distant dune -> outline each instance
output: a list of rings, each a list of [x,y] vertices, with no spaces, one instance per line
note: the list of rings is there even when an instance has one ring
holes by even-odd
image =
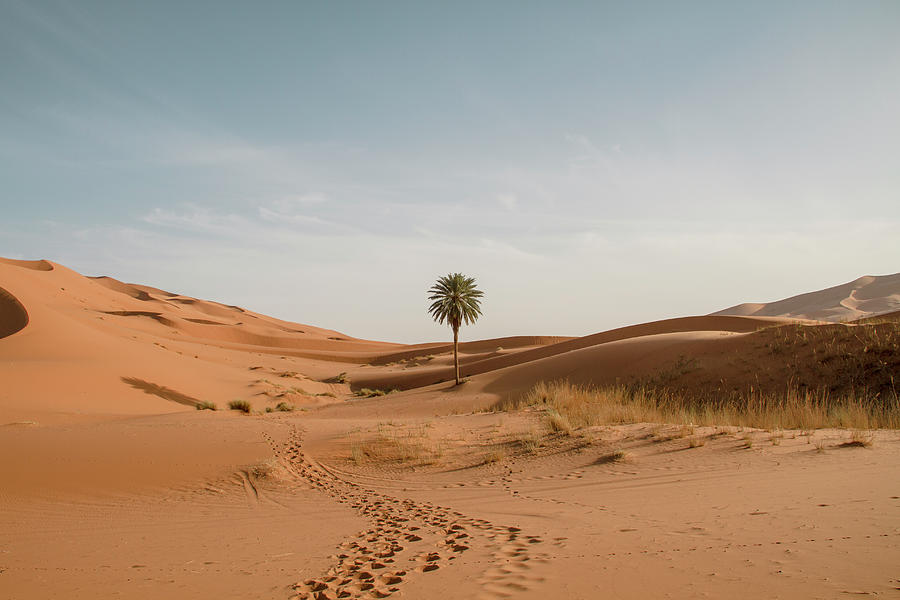
[[[822,290],[802,294],[770,303],[743,303],[711,314],[722,315],[782,317],[838,322],[871,317],[900,310],[900,273],[890,275],[876,276],[864,276],[850,282]]]

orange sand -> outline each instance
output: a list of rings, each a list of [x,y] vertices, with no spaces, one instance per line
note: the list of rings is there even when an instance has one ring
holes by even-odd
[[[768,305],[740,305],[721,314],[648,323],[577,338],[521,336],[462,344],[464,386],[452,387],[451,347],[445,342],[405,345],[357,339],[335,331],[278,320],[246,310],[106,278],[88,278],[53,262],[0,259],[0,590],[1,598],[338,598],[550,598],[843,597],[850,594],[892,597],[900,587],[900,434],[877,431],[872,448],[842,448],[848,431],[768,432],[642,424],[593,428],[568,441],[548,438],[536,453],[493,455],[539,428],[536,414],[479,412],[543,379],[568,378],[575,383],[604,384],[652,375],[678,358],[750,352],[753,332],[792,317],[825,320],[897,311],[900,275],[874,277]],[[365,443],[414,448],[423,455],[412,462],[353,460]],[[351,392],[362,387],[405,390],[381,398],[357,399]],[[233,399],[249,400],[254,414],[223,410]],[[305,410],[264,413],[284,401]],[[220,411],[195,411],[197,402],[214,402]],[[345,372],[351,384],[334,381]]]

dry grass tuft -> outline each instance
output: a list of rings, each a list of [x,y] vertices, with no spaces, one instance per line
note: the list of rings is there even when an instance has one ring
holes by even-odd
[[[694,448],[701,447],[705,445],[707,441],[707,439],[703,437],[696,436],[689,438],[688,443],[690,448]]]
[[[567,417],[552,409],[547,409],[545,417],[545,422],[547,427],[550,432],[565,435],[571,435],[573,431],[573,426]]]
[[[531,431],[523,432],[514,438],[513,442],[525,452],[529,454],[533,454],[537,452],[542,445],[541,435],[536,430],[529,430]]]
[[[236,410],[249,414],[252,408],[249,401],[236,399],[229,402],[227,407],[231,410]]]
[[[485,465],[498,463],[504,461],[507,457],[506,453],[500,449],[495,449],[485,454],[479,464],[480,465]]]
[[[681,427],[676,433],[675,437],[679,438],[683,438],[694,435],[695,431],[693,424]]]
[[[598,457],[594,464],[604,464],[624,461],[629,459],[630,455],[625,451],[621,449],[617,449],[613,451]]]
[[[366,388],[362,388],[356,391],[355,395],[359,397],[365,397],[367,398],[384,396],[390,394],[400,391],[396,389],[387,390]]]
[[[873,446],[874,442],[874,437],[872,434],[862,431],[857,430],[852,432],[850,439],[839,446],[844,447],[860,447],[869,448]]]
[[[346,372],[342,372],[338,374],[323,381],[326,383],[349,384],[350,380],[348,375]]]
[[[208,401],[198,402],[194,407],[198,410],[208,410],[215,411],[217,410],[217,406],[215,403]]]

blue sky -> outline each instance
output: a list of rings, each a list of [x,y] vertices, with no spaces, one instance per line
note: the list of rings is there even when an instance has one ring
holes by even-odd
[[[522,334],[585,334],[635,322],[711,311],[744,301],[767,301],[873,274],[900,272],[900,3],[896,2],[392,2],[46,2],[2,0],[0,10],[0,256],[53,259],[86,274],[106,274],[370,338],[414,342],[447,337],[426,315],[425,291],[437,276],[456,270],[475,276],[486,293],[484,318],[462,334],[467,338]]]

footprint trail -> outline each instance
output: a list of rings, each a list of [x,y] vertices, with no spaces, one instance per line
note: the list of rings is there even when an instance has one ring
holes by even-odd
[[[279,443],[270,436],[264,435],[275,455],[296,478],[329,495],[337,501],[349,505],[371,522],[372,526],[339,545],[332,565],[325,574],[296,583],[292,600],[321,600],[386,598],[400,592],[406,579],[448,567],[465,552],[476,547],[491,554],[492,562],[478,580],[481,591],[479,597],[488,600],[507,598],[541,581],[541,576],[529,574],[534,565],[548,562],[548,556],[534,551],[543,541],[537,536],[523,536],[519,528],[499,526],[483,519],[472,518],[446,507],[391,496],[346,480],[304,453],[302,449],[302,431],[293,424],[287,443]]]

